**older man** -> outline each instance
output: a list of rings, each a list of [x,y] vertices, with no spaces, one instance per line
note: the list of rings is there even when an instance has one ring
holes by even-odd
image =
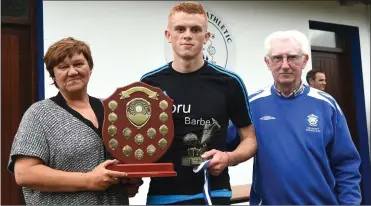
[[[310,87],[318,89],[322,91],[325,91],[326,83],[326,78],[325,73],[321,72],[322,71],[311,70],[307,73],[306,78],[307,82]]]
[[[249,99],[258,142],[258,151],[255,157],[250,204],[287,204],[291,205],[306,204],[332,205],[339,204],[360,204],[362,199],[359,184],[361,179],[359,171],[360,157],[353,143],[344,115],[336,101],[328,94],[319,90],[311,88],[303,84],[301,80],[302,71],[308,60],[308,41],[304,34],[297,31],[279,31],[268,36],[265,42],[266,52],[264,59],[273,76],[274,81],[273,85],[251,95]]]

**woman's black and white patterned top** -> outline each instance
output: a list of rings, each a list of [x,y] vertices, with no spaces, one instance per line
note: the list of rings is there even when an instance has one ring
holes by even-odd
[[[101,135],[101,131],[104,115],[103,105],[99,99],[93,97],[89,97],[90,104],[96,114],[99,124],[99,128],[95,128],[92,123],[67,105],[63,97],[60,93],[56,96],[33,104],[25,113],[21,121],[12,146],[8,168],[10,172],[14,173],[14,160],[17,155],[33,156],[41,159],[48,167],[58,170],[70,172],[88,172],[93,170],[94,168],[107,159],[114,159],[105,150]],[[108,205],[115,204],[128,205],[128,198],[122,195],[118,184],[104,191],[65,192],[61,193],[42,192],[23,187],[23,192],[26,204],[47,205]]]

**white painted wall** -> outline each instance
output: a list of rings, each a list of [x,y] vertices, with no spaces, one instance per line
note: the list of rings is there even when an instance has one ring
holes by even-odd
[[[176,2],[113,1],[109,2],[97,1],[44,1],[44,39],[45,51],[55,41],[70,36],[75,37],[90,43],[95,64],[89,87],[89,94],[98,97],[107,97],[117,88],[136,81],[145,73],[166,64],[164,52],[165,48],[164,33],[167,23],[167,16],[171,6]],[[370,125],[370,21],[367,7],[362,5],[347,7],[341,7],[337,2],[319,2],[257,1],[215,2],[207,1],[203,3],[208,10],[216,13],[226,24],[235,44],[235,61],[231,69],[239,74],[245,82],[248,93],[271,84],[272,78],[263,61],[264,50],[263,45],[264,38],[270,33],[277,30],[295,29],[309,34],[308,20],[313,20],[359,27],[360,33],[362,61],[367,118],[368,126]],[[252,165],[252,159],[231,169],[231,184],[235,185],[251,183]],[[131,204],[145,204],[148,185],[148,180],[146,180],[138,195],[130,200]],[[51,97],[56,94],[57,90],[49,84],[53,83],[46,72],[45,79],[45,98]],[[311,60],[303,72],[303,81],[307,71],[311,69]]]

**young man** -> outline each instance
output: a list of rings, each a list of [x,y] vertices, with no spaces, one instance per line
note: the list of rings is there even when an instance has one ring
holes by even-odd
[[[276,32],[268,36],[265,42],[267,52],[264,59],[273,76],[274,81],[273,85],[257,92],[249,97],[259,148],[254,160],[253,180],[250,198],[250,204],[275,205],[335,205],[339,204],[356,205],[361,204],[361,194],[359,185],[361,178],[359,171],[360,157],[350,135],[344,115],[336,101],[329,94],[304,85],[301,80],[302,71],[308,60],[308,41],[304,34],[297,31],[286,31],[284,32]]]
[[[203,59],[202,50],[210,35],[207,29],[208,20],[203,6],[198,3],[189,2],[177,4],[172,8],[168,18],[168,29],[164,32],[168,42],[172,44],[174,60],[162,67],[146,74],[141,78],[143,82],[160,88],[174,100],[173,114],[175,130],[175,137],[171,147],[161,160],[161,162],[172,162],[177,173],[177,177],[153,178],[151,181],[147,200],[147,204],[206,204],[230,204],[231,191],[228,172],[228,166],[237,164],[249,159],[255,154],[257,147],[254,129],[251,119],[247,93],[243,81],[236,75],[218,66],[209,63]],[[190,154],[200,148],[200,140],[205,138],[205,131],[210,128],[217,128],[208,140],[207,152],[203,153],[202,158],[211,159],[208,166],[208,170],[211,174],[208,181],[210,189],[204,189],[205,180],[208,176],[201,173],[196,173],[192,170],[197,166],[188,163]],[[241,135],[241,142],[233,152],[224,152],[226,147],[226,137],[229,119],[236,125]],[[189,140],[193,140],[193,146]]]
[[[319,71],[310,70],[307,74],[306,77],[307,82],[310,87],[318,89],[322,91],[325,91],[326,83],[326,77],[324,73]]]

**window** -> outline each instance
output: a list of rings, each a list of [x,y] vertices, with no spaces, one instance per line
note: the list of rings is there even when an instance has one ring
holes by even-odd
[[[337,48],[338,46],[336,43],[336,36],[335,32],[325,31],[320,30],[310,29],[309,34],[309,38],[311,46],[328,47],[333,48]]]

